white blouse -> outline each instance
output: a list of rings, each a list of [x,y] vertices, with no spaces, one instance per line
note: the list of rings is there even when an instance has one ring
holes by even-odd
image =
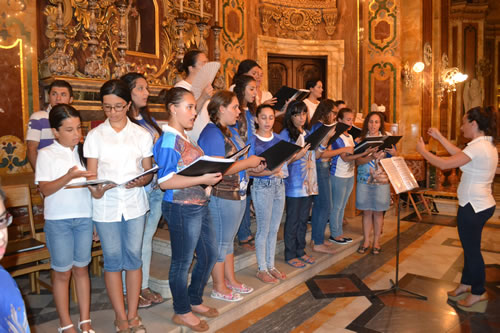
[[[468,143],[463,151],[472,161],[460,167],[462,174],[457,193],[459,201],[459,205],[463,207],[470,203],[476,213],[484,210],[496,205],[495,199],[492,194],[492,184],[495,174],[498,162],[498,152],[492,141],[492,136],[483,136],[475,139]]]
[[[143,172],[142,159],[152,156],[152,149],[153,141],[149,132],[140,126],[133,123],[127,117],[127,124],[120,132],[116,132],[111,126],[108,119],[103,123],[89,132],[84,143],[84,156],[88,158],[94,158],[98,160],[97,175],[98,179],[110,180],[120,184]],[[143,215],[150,209],[144,187],[136,187],[129,189],[119,186],[106,191],[103,197],[99,199],[93,198],[93,220],[97,222],[121,222],[122,216],[126,220],[134,219]]]
[[[91,194],[87,187],[82,188],[73,188],[69,189],[63,188],[44,198],[44,218],[47,220],[57,220],[75,218],[90,218],[92,215],[92,207]],[[77,146],[72,150],[68,147],[64,147],[55,140],[53,144],[39,150],[36,162],[35,182],[39,185],[39,182],[50,182],[55,180],[66,174],[70,168],[76,166],[81,170],[86,170],[80,160]],[[85,177],[72,179],[68,184],[79,182],[86,181]]]

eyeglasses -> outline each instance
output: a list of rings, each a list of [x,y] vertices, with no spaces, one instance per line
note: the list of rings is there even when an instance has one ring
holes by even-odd
[[[109,112],[113,109],[117,112],[122,112],[127,105],[128,104],[118,104],[113,106],[111,105],[103,105],[102,107],[105,112]]]
[[[6,228],[11,225],[13,221],[13,217],[9,212],[5,212],[5,216],[1,218],[0,219],[0,229]]]

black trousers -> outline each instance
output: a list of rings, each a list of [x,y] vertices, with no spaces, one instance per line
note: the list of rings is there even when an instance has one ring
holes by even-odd
[[[312,196],[306,197],[286,197],[286,217],[284,229],[285,253],[285,260],[287,261],[296,258],[302,257],[305,253],[307,222],[312,204]]]
[[[492,216],[495,210],[496,206],[487,209],[476,213],[469,202],[465,207],[459,206],[457,214],[457,224],[459,236],[464,252],[464,267],[462,273],[461,284],[470,285],[472,294],[477,295],[482,295],[485,291],[484,285],[485,283],[485,266],[480,247],[481,245],[481,237],[483,228],[488,219]]]

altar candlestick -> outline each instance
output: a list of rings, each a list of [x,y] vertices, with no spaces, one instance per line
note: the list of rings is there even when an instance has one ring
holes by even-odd
[[[203,0],[200,0],[200,17],[203,18],[204,6]]]
[[[180,13],[183,13],[183,0],[179,0],[180,4]]]

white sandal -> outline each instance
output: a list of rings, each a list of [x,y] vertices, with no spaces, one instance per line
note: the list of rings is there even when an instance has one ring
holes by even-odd
[[[62,332],[73,327],[75,326],[72,324],[70,324],[64,327],[60,327],[57,329],[58,333],[64,333]]]
[[[83,333],[94,333],[96,332],[92,329],[91,329],[87,331],[82,331],[81,326],[82,324],[89,323],[89,324],[91,323],[91,319],[86,319],[88,320],[84,320],[80,322],[79,321],[78,327],[79,331]]]

